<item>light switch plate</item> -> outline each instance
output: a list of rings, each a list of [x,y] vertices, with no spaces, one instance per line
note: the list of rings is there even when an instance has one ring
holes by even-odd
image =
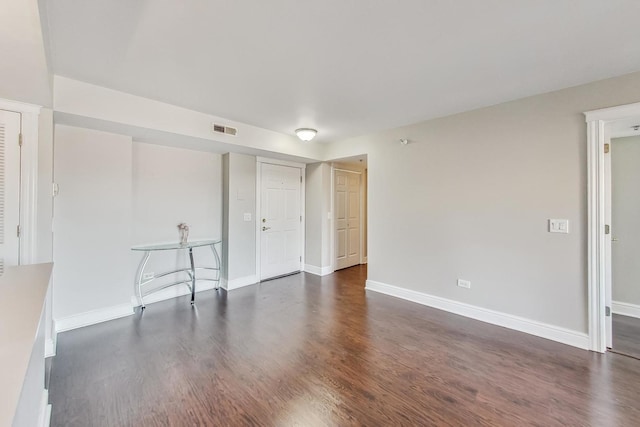
[[[244,221],[249,222],[252,220],[252,214],[250,213],[244,213]]]
[[[549,219],[549,232],[552,233],[561,233],[568,234],[569,232],[569,220],[567,219]]]

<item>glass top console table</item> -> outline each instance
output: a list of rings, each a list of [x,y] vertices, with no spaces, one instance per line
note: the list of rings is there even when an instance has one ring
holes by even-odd
[[[188,286],[191,293],[191,304],[193,305],[195,300],[196,284],[196,280],[204,280],[216,282],[215,289],[219,289],[221,264],[220,257],[216,246],[221,244],[221,240],[203,240],[184,243],[172,243],[131,247],[132,251],[140,251],[145,252],[140,264],[136,280],[136,285],[140,304],[142,309],[146,308],[143,300],[144,296],[168,287],[183,284]],[[170,251],[172,250],[188,250],[190,267],[188,267],[153,275],[153,277],[145,278],[145,268],[150,257],[153,252],[162,251]],[[215,267],[195,267],[193,253],[193,248],[202,247],[209,246],[212,250],[215,262]],[[187,277],[183,280],[178,280],[174,282],[160,286],[145,292],[145,286],[156,280],[169,275],[186,273]],[[210,270],[216,272],[216,278],[196,278],[196,270]]]

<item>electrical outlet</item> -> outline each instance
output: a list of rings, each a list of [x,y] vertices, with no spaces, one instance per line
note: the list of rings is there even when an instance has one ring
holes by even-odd
[[[459,279],[457,281],[457,286],[468,289],[472,288],[471,287],[471,282],[467,280]]]
[[[154,272],[147,272],[149,273],[144,273],[142,279],[145,280],[153,279],[155,276]]]

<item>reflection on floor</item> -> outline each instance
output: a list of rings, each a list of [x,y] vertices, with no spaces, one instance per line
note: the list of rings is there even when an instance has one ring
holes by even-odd
[[[623,354],[635,357],[640,359],[640,319],[632,317],[615,314],[613,314],[613,351]]]
[[[473,426],[637,426],[640,415],[640,361],[614,353],[594,353],[365,290],[366,266],[356,266],[322,277],[304,273],[230,291],[206,291],[199,294],[193,309],[187,296],[152,304],[132,316],[59,334],[51,370],[50,399],[53,408],[51,427],[150,426]]]

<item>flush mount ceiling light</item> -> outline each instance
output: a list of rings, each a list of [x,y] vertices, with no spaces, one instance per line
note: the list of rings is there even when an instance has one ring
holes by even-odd
[[[305,142],[311,141],[316,135],[317,134],[317,130],[310,128],[300,128],[295,130],[295,132],[299,139]]]

